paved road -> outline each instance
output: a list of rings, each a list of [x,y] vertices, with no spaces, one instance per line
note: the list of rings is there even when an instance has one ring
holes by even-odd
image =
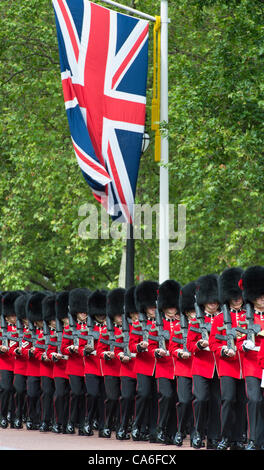
[[[168,453],[185,450],[195,450],[190,447],[190,442],[189,437],[185,439],[182,447],[177,447],[174,445],[150,444],[149,442],[134,442],[132,439],[124,441],[116,440],[114,432],[110,439],[98,438],[98,432],[94,430],[94,435],[89,437],[85,436],[59,434],[59,435],[51,432],[43,433],[39,431],[29,431],[24,428],[20,430],[6,428],[8,429],[0,429],[0,450],[89,450],[108,451],[123,450],[134,451],[138,450],[143,451],[159,451]]]

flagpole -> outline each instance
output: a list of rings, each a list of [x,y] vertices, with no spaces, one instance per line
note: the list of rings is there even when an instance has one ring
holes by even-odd
[[[167,164],[169,160],[169,148],[167,135],[161,135],[160,184],[160,215],[159,219],[160,223],[159,232],[159,283],[169,279],[169,212],[168,208],[169,202],[169,179],[168,168],[163,166],[163,164]],[[168,0],[161,0],[160,12],[161,14],[161,83],[160,100],[160,121],[166,123],[168,122],[168,21]]]
[[[129,12],[140,16],[148,20],[156,22],[156,18],[152,16],[137,10],[132,8],[125,5],[119,4],[119,3],[112,0],[100,0],[104,3],[106,3],[117,7],[121,9],[125,10]]]

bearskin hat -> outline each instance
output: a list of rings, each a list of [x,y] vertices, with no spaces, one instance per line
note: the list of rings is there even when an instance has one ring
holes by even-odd
[[[17,319],[22,320],[26,318],[27,317],[26,312],[26,307],[27,297],[29,297],[25,294],[21,294],[23,295],[19,295],[15,300],[14,305],[15,312]]]
[[[211,303],[219,303],[218,294],[218,275],[214,274],[207,274],[209,275],[204,275],[199,277],[196,282],[196,287],[195,291],[196,295],[196,298],[198,305],[203,306],[206,304]]]
[[[55,305],[56,295],[55,294],[51,295],[46,295],[42,301],[42,319],[47,322],[52,321],[50,320],[55,320],[56,316]]]
[[[55,305],[55,312],[56,318],[60,320],[64,318],[67,318],[68,314],[69,298],[69,291],[65,291],[67,290],[59,292],[56,294]]]
[[[29,321],[33,322],[38,321],[42,321],[42,301],[46,295],[44,292],[37,292],[33,294],[32,294],[27,297],[26,306],[26,314]]]
[[[69,293],[69,311],[71,315],[76,316],[78,312],[79,313],[87,313],[87,308],[88,298],[90,294],[91,293],[89,289],[85,288],[73,288]]]
[[[196,310],[195,309],[195,305],[194,307],[195,299],[195,291],[196,285],[195,281],[191,281],[182,287],[181,291],[180,300],[180,308],[181,312],[185,313]]]
[[[158,282],[154,281],[146,280],[137,285],[135,289],[134,296],[135,300],[136,310],[138,312],[144,313],[148,307],[155,307],[157,299],[159,286]]]
[[[132,286],[126,290],[125,295],[124,304],[125,308],[124,312],[125,311],[126,316],[129,316],[130,313],[134,313],[137,312],[135,301],[135,297],[134,295],[136,286]]]
[[[2,314],[6,316],[12,315],[16,315],[15,310],[14,303],[16,299],[21,293],[23,291],[7,291],[2,297]]]
[[[240,282],[239,280],[239,285],[242,290],[242,295],[245,302],[253,302],[260,296],[264,295],[264,267],[259,265],[255,265],[257,266],[252,266],[246,269],[242,275]]]
[[[179,283],[180,282],[178,282],[174,280],[167,280],[165,281],[159,285],[158,292],[158,307],[160,311],[162,311],[167,308],[176,308],[179,312],[179,299],[181,287]]]
[[[124,299],[126,290],[125,289],[120,287],[112,290],[107,294],[106,309],[106,314],[112,319],[113,319],[115,315],[122,315],[124,312]]]
[[[218,284],[219,302],[222,304],[226,303],[233,299],[235,300],[242,296],[242,292],[238,284],[238,283],[241,278],[243,273],[243,269],[239,267],[231,267],[233,268],[228,268],[224,270],[218,279]]]
[[[98,315],[106,315],[106,307],[107,291],[98,289],[91,293],[91,294],[88,299],[88,314],[92,317],[94,317]]]

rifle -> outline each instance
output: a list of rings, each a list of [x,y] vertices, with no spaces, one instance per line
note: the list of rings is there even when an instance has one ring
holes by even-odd
[[[194,305],[196,314],[196,318],[194,322],[198,321],[199,325],[199,328],[193,327],[191,325],[190,330],[199,333],[202,335],[202,339],[208,341],[209,339],[209,335],[211,328],[211,324],[204,321],[204,313],[201,309],[196,300],[196,294],[195,296],[195,300]]]
[[[1,315],[1,328],[2,336],[1,338],[2,342],[2,346],[8,348],[9,346],[8,340],[10,339],[10,335],[8,334],[7,327],[7,322],[4,315],[2,313]]]
[[[43,323],[43,333],[45,341],[45,347],[44,345],[45,353],[47,353],[48,346],[49,344],[53,344],[50,340],[50,330],[48,324],[48,322],[44,320]],[[38,347],[40,346],[39,344]]]
[[[99,331],[94,331],[94,327],[95,321],[91,315],[89,313],[87,316],[87,320],[86,322],[87,328],[82,331],[86,331],[88,334],[85,336],[81,336],[84,338],[83,339],[87,340],[87,345],[89,349],[93,351],[94,349],[94,341],[99,339]]]
[[[121,337],[123,338],[123,342],[122,343],[118,343],[117,341],[116,345],[122,349],[123,349],[124,353],[124,356],[129,357],[129,359],[136,356],[136,354],[131,353],[130,349],[129,348],[129,321],[127,317],[125,311],[122,315],[122,332],[121,334],[116,336],[116,340],[117,339]]]
[[[221,331],[225,329],[226,331],[226,335],[222,335],[218,334],[215,335],[216,338],[223,341],[227,341],[227,345],[228,349],[232,349],[234,352],[237,349],[235,345],[236,333],[236,329],[232,327],[232,323],[230,311],[227,305],[228,304],[223,304],[222,307],[223,317],[223,321],[224,323],[222,327],[218,327],[218,330]]]
[[[78,332],[76,328],[76,323],[71,313],[69,312],[68,311],[69,324],[71,332],[71,335],[65,334],[65,336],[72,337],[73,341],[73,345],[78,348],[79,346],[79,336]]]
[[[187,344],[188,324],[188,320],[186,316],[186,315],[181,312],[180,313],[180,325],[181,329],[177,332],[174,332],[174,336],[176,336],[182,334],[182,339],[173,337],[172,340],[174,342],[181,344],[183,344],[183,352],[187,352],[190,354],[187,348]]]
[[[246,303],[245,307],[246,309],[246,317],[245,321],[239,321],[239,325],[247,325],[247,329],[239,327],[239,326],[235,328],[239,332],[247,334],[247,340],[251,340],[255,347],[255,336],[261,331],[261,327],[259,324],[255,324],[254,321],[254,311],[250,303]]]
[[[119,343],[116,343],[115,339],[114,330],[114,326],[111,318],[107,315],[106,318],[107,333],[101,333],[103,337],[104,336],[109,336],[109,338],[108,340],[101,338],[100,341],[101,342],[105,344],[109,345],[110,349],[109,347],[110,352],[113,352],[115,346],[119,345]]]
[[[37,339],[36,328],[33,322],[29,321],[28,322],[28,328],[31,335],[31,337],[30,338],[26,338],[26,342],[27,341],[32,343],[32,347],[35,347],[35,344]]]
[[[166,340],[170,340],[170,334],[168,330],[164,330],[163,323],[163,318],[161,313],[157,307],[157,302],[156,304],[155,317],[156,323],[155,328],[150,330],[153,331],[157,331],[157,336],[152,336],[154,335],[149,334],[149,339],[153,340],[158,342],[159,348],[165,350],[168,356],[170,354],[169,353],[166,348]]]
[[[57,350],[60,355],[61,353],[62,338],[63,330],[63,325],[61,320],[59,320],[56,316],[55,322],[56,320],[56,326],[57,344]]]
[[[16,322],[16,326],[18,334],[18,337],[12,337],[12,341],[20,343],[18,345],[19,350],[20,349],[22,348],[22,342],[24,334],[24,329],[23,322],[19,319],[17,318]]]

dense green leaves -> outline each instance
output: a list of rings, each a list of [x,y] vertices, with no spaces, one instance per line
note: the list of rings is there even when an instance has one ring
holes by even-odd
[[[255,0],[225,1],[169,0],[169,140],[170,203],[175,204],[175,231],[177,227],[177,204],[186,204],[187,210],[186,246],[183,250],[170,252],[170,276],[184,283],[206,272],[219,272],[227,266],[236,265],[264,264],[263,234],[263,155],[264,89],[263,2]],[[83,179],[73,153],[62,95],[57,40],[51,0],[2,0],[0,7],[1,22],[0,35],[1,176],[0,183],[0,284],[3,289],[37,287],[59,289],[82,285],[112,287],[117,285],[124,241],[101,236],[100,207],[96,206],[99,214],[98,239],[79,237],[80,222],[85,222],[85,215],[79,215],[79,208],[87,203],[96,204],[91,192]],[[142,157],[137,189],[136,203],[154,205],[159,202],[159,166],[154,163],[153,138],[149,149]],[[158,278],[158,242],[153,218],[153,240],[136,239],[135,280],[149,277]],[[159,14],[160,2],[156,0],[122,0],[126,4],[155,16]],[[147,131],[153,136],[150,127],[152,83],[152,44],[150,41],[147,113]]]

